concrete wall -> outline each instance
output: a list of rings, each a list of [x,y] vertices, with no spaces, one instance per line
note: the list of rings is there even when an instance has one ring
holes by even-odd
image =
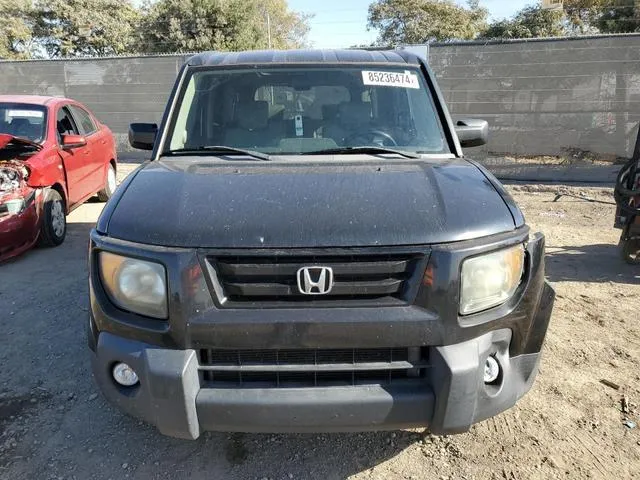
[[[489,146],[469,151],[492,165],[509,163],[503,156],[564,155],[583,151],[594,152],[604,159],[630,156],[640,115],[640,34],[571,39],[503,42],[433,44],[430,49],[430,62],[439,80],[453,115],[486,118],[492,126]],[[69,96],[87,104],[101,120],[112,128],[123,151],[127,149],[126,134],[129,123],[135,121],[159,121],[168,95],[179,68],[187,57],[177,55],[144,57],[12,62],[0,62],[0,93],[27,93]]]
[[[436,44],[431,47],[430,63],[436,74],[452,114],[487,119],[491,126],[491,141],[483,150],[485,154],[532,155],[563,155],[581,152],[595,152],[600,158],[628,157],[632,154],[640,113],[640,35],[510,42]]]
[[[87,105],[101,121],[110,127],[116,136],[120,150],[125,151],[130,149],[127,139],[128,124],[134,122],[159,121],[178,71],[188,56],[172,56],[127,57],[111,58],[45,61],[0,62],[0,94],[33,94],[63,96],[72,98]]]

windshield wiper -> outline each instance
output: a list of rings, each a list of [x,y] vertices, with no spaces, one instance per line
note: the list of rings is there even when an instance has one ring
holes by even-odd
[[[355,147],[341,147],[301,153],[305,155],[340,154],[395,154],[406,158],[417,159],[421,159],[420,155],[412,152],[397,150],[396,149],[378,146],[359,146]]]
[[[171,150],[164,153],[171,154],[207,153],[214,154],[241,155],[244,155],[266,161],[270,161],[271,157],[267,154],[251,150],[247,150],[233,147],[218,145],[209,145],[207,146],[201,146],[190,148],[183,148]]]

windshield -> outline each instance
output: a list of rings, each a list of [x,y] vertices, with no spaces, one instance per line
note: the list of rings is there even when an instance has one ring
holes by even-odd
[[[197,149],[209,146],[225,146],[272,154],[298,154],[354,147],[374,146],[419,153],[450,153],[429,91],[420,72],[417,68],[377,66],[341,67],[340,66],[252,69],[195,69],[188,79],[181,95],[180,107],[174,114],[165,151]]]
[[[37,143],[41,142],[45,136],[45,125],[46,111],[44,107],[26,104],[4,103],[0,103],[0,133],[9,134],[15,137],[24,138]]]

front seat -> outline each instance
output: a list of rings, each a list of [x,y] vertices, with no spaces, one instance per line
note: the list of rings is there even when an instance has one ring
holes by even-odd
[[[326,127],[324,136],[331,138],[339,145],[344,145],[346,140],[350,137],[358,133],[366,133],[371,127],[371,110],[369,104],[362,102],[346,102],[339,105],[337,115],[334,121]]]
[[[225,136],[225,144],[229,146],[240,147],[247,147],[266,146],[272,142],[272,140],[268,126],[269,112],[269,104],[265,101],[248,101],[237,103],[235,111],[235,126],[228,129]]]
[[[67,116],[62,119],[57,121],[57,130],[58,142],[62,144],[62,137],[65,135],[71,135],[75,133],[71,122]]]

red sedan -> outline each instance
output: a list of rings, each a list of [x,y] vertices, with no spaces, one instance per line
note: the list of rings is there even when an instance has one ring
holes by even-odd
[[[98,121],[82,104],[66,98],[33,96],[12,96],[0,95],[0,262],[19,254],[33,246],[37,242],[44,246],[57,246],[63,242],[66,234],[66,215],[89,198],[96,195],[105,202],[115,190],[117,161],[114,137],[110,130]]]

